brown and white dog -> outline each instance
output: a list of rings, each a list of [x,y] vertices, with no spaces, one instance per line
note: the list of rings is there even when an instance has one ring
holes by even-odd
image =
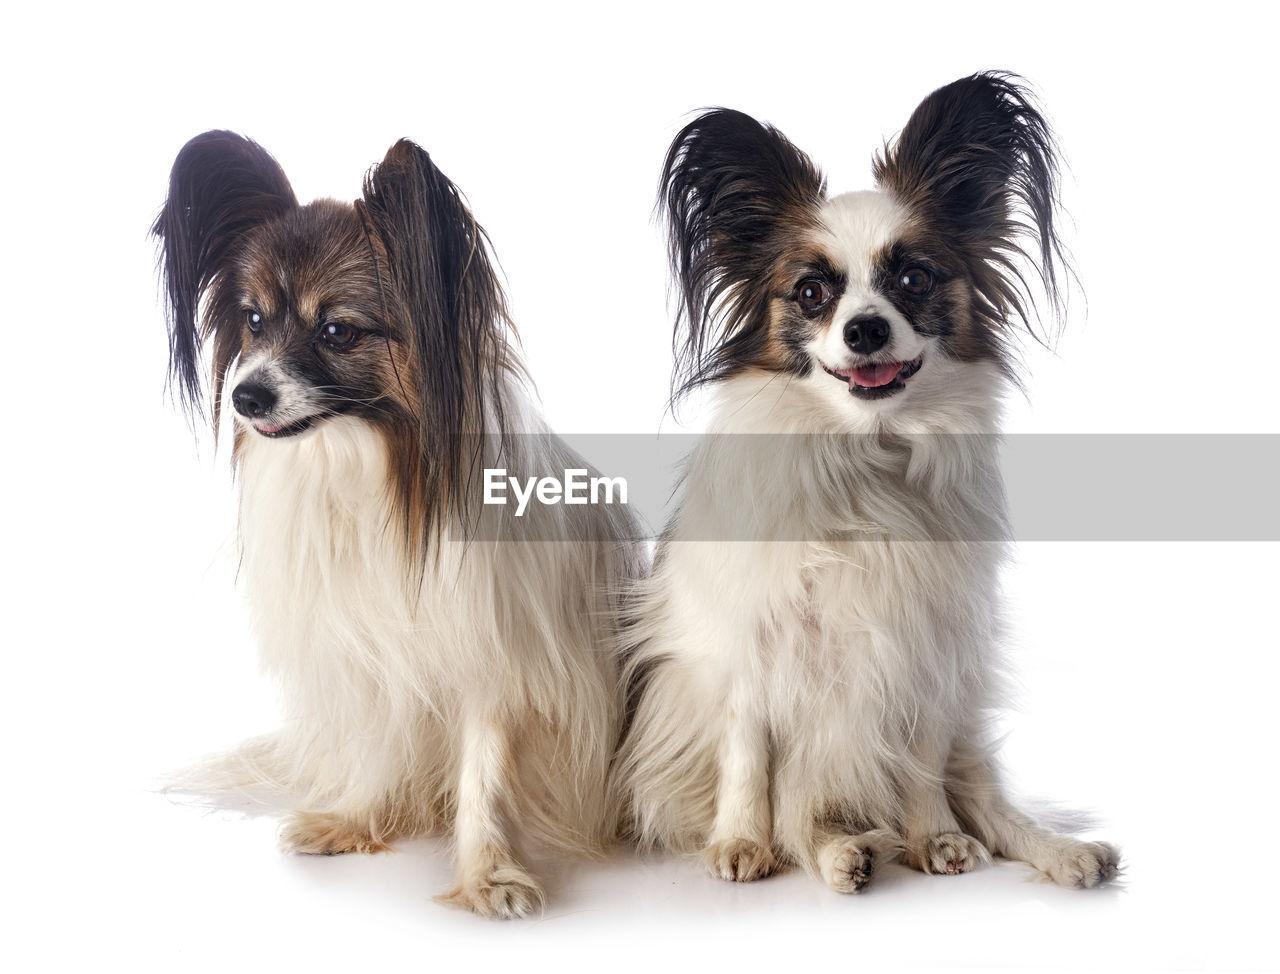
[[[355,205],[326,199],[300,206],[277,162],[257,144],[232,133],[214,130],[194,138],[177,155],[164,208],[156,222],[168,299],[171,369],[184,403],[198,413],[202,404],[201,347],[211,343],[213,420],[231,410],[240,501],[241,570],[264,663],[281,683],[287,719],[280,732],[254,740],[193,775],[187,785],[200,789],[265,784],[296,796],[298,809],[282,831],[286,847],[303,853],[377,852],[399,837],[450,832],[457,847],[457,886],[444,900],[491,917],[523,916],[540,907],[543,890],[520,862],[519,841],[572,855],[592,855],[615,831],[604,785],[620,716],[613,592],[634,570],[630,522],[621,508],[576,509],[573,523],[552,524],[554,540],[505,543],[500,531],[479,531],[478,486],[486,462],[540,470],[582,465],[548,432],[530,405],[487,239],[455,188],[415,143],[399,141],[370,173]]]
[[[710,383],[716,404],[709,435],[688,459],[680,508],[669,523],[635,612],[630,677],[633,717],[619,757],[616,782],[641,842],[699,854],[715,876],[742,881],[766,875],[780,862],[798,863],[839,892],[857,892],[870,880],[875,863],[899,856],[926,873],[965,873],[994,855],[1028,862],[1059,884],[1092,887],[1116,873],[1116,850],[1046,830],[1008,802],[999,781],[988,715],[998,702],[998,573],[1008,535],[995,452],[1000,400],[1016,376],[1010,341],[1033,305],[1020,268],[1027,257],[1056,307],[1063,265],[1054,226],[1058,166],[1049,127],[1016,78],[985,72],[945,86],[927,97],[874,166],[877,189],[830,197],[814,163],[777,131],[737,111],[709,110],[680,131],[667,157],[662,186],[683,331],[677,389]]]

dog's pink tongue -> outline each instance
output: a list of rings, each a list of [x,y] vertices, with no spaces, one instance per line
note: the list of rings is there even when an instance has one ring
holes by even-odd
[[[880,387],[888,384],[896,378],[904,364],[900,362],[890,362],[855,368],[850,373],[851,383],[866,388]]]

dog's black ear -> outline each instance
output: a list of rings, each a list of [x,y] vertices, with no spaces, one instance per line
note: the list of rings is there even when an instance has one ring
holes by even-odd
[[[873,161],[876,180],[912,210],[946,229],[953,244],[962,247],[974,264],[984,261],[991,271],[977,274],[975,282],[988,307],[976,309],[996,325],[1004,325],[1012,315],[1030,327],[1035,302],[1020,271],[1017,256],[1029,258],[1039,274],[1055,318],[1061,311],[1065,275],[1071,275],[1054,222],[1059,200],[1059,154],[1049,125],[1019,77],[1001,72],[985,72],[961,79],[934,91],[918,106],[895,142]]]
[[[509,316],[484,229],[474,219],[455,185],[433,164],[427,152],[409,140],[400,140],[366,176],[362,201],[356,205],[376,242],[380,261],[386,262],[393,308],[389,309],[405,333],[411,359],[419,373],[416,422],[422,468],[419,482],[426,489],[424,522],[429,532],[441,527],[446,510],[436,502],[442,500],[465,519],[467,499],[473,495],[474,451],[480,433],[502,433],[503,376],[519,370],[509,353]]]
[[[666,156],[660,186],[660,205],[667,223],[670,262],[680,292],[677,322],[675,390],[676,396],[701,383],[723,377],[761,356],[767,331],[767,296],[764,291],[772,262],[803,229],[813,225],[826,193],[824,179],[809,158],[776,130],[739,111],[714,108],[697,117],[676,136]]]
[[[170,381],[176,385],[182,406],[191,414],[201,411],[202,387],[199,375],[199,352],[205,333],[197,319],[201,297],[225,266],[245,232],[297,206],[291,187],[276,160],[257,144],[229,131],[209,131],[193,138],[179,152],[171,173],[167,199],[151,230],[161,240],[161,264],[166,296],[170,353]]]

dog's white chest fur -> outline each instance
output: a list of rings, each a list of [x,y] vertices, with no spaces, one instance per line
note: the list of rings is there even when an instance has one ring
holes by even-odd
[[[700,700],[693,711],[636,735],[646,751],[633,757],[669,780],[683,778],[668,809],[640,807],[640,826],[677,844],[714,830],[713,807],[738,799],[699,787],[717,762],[734,762],[734,724],[755,725],[768,737],[776,829],[789,814],[808,820],[823,810],[870,827],[900,829],[903,781],[925,773],[921,742],[953,739],[986,700],[997,636],[997,574],[1003,551],[1004,506],[991,437],[848,430],[832,435],[830,418],[810,398],[759,389],[753,379],[727,383],[714,430],[690,459],[682,502],[644,593],[637,656],[660,655],[678,663],[653,670],[648,700],[669,707]]]
[[[357,421],[329,420],[323,428],[294,441],[274,442],[247,439],[241,460],[241,535],[244,583],[262,639],[265,663],[274,670],[319,669],[317,656],[337,655],[352,665],[375,668],[379,658],[390,656],[399,640],[386,640],[388,632],[407,632],[424,617],[423,593],[412,585],[388,489],[388,468],[385,448],[371,428]]]
[[[240,460],[242,577],[265,667],[282,682],[289,726],[300,735],[298,745],[324,765],[305,777],[326,782],[333,795],[348,789],[351,782],[382,778],[368,773],[368,762],[408,761],[408,747],[387,739],[417,722],[409,712],[450,706],[444,680],[451,672],[444,652],[453,622],[426,575],[407,562],[400,523],[388,487],[388,459],[384,445],[371,427],[356,420],[335,419],[295,441],[246,440]]]

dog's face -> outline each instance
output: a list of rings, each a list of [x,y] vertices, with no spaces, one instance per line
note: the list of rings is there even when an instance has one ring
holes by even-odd
[[[864,191],[837,196],[821,204],[797,260],[785,259],[782,286],[772,300],[769,327],[779,345],[796,351],[784,367],[798,385],[839,411],[867,415],[900,413],[922,399],[935,404],[967,363],[989,363],[1000,366],[1004,349],[996,332],[972,313],[974,284],[967,270],[967,256],[952,247],[946,235],[931,231],[927,221],[887,191]]]
[[[1015,261],[1023,235],[1037,240],[1036,256],[1052,302],[1056,297],[1054,267],[1060,256],[1051,218],[1056,191],[1056,165],[1046,125],[1018,87],[1000,75],[978,75],[938,90],[917,109],[896,144],[875,165],[878,189],[828,198],[823,179],[808,158],[777,132],[740,113],[720,109],[701,116],[678,136],[668,156],[664,184],[674,267],[681,284],[682,314],[689,328],[682,361],[686,386],[756,370],[780,376],[848,415],[893,415],[922,400],[935,404],[968,364],[986,363],[985,375],[1013,372],[1007,333],[1011,318],[1025,318],[1028,299]]]
[[[236,349],[224,385],[226,400],[240,426],[266,438],[282,438],[303,434],[334,415],[356,415],[375,421],[411,416],[415,407],[405,391],[418,385],[408,336],[383,306],[382,287],[372,245],[353,205],[321,201],[297,209],[249,233],[223,279],[216,283],[214,301],[234,309],[239,325],[230,335]]]
[[[487,238],[462,201],[460,194],[420,147],[402,139],[365,178],[362,197],[353,204],[324,200],[300,206],[277,162],[260,146],[231,132],[213,131],[194,138],[180,151],[171,175],[168,199],[152,230],[162,241],[162,262],[168,299],[171,375],[187,408],[198,411],[204,396],[202,349],[212,345],[211,388],[215,429],[223,407],[235,415],[237,456],[247,439],[289,441],[318,434],[332,417],[349,416],[371,423],[387,445],[392,490],[400,496],[407,531],[421,550],[449,511],[461,512],[470,460],[464,439],[493,429],[487,411],[508,371],[505,302],[490,260]]]
[[[799,257],[783,275],[787,290],[773,299],[770,329],[778,334],[780,343],[797,351],[796,369],[807,375],[820,371],[842,385],[858,400],[879,404],[903,392],[922,367],[927,346],[938,337],[944,316],[934,290],[937,261],[909,241],[906,234],[911,219],[903,207],[884,193],[866,192],[840,196],[820,206]]]

